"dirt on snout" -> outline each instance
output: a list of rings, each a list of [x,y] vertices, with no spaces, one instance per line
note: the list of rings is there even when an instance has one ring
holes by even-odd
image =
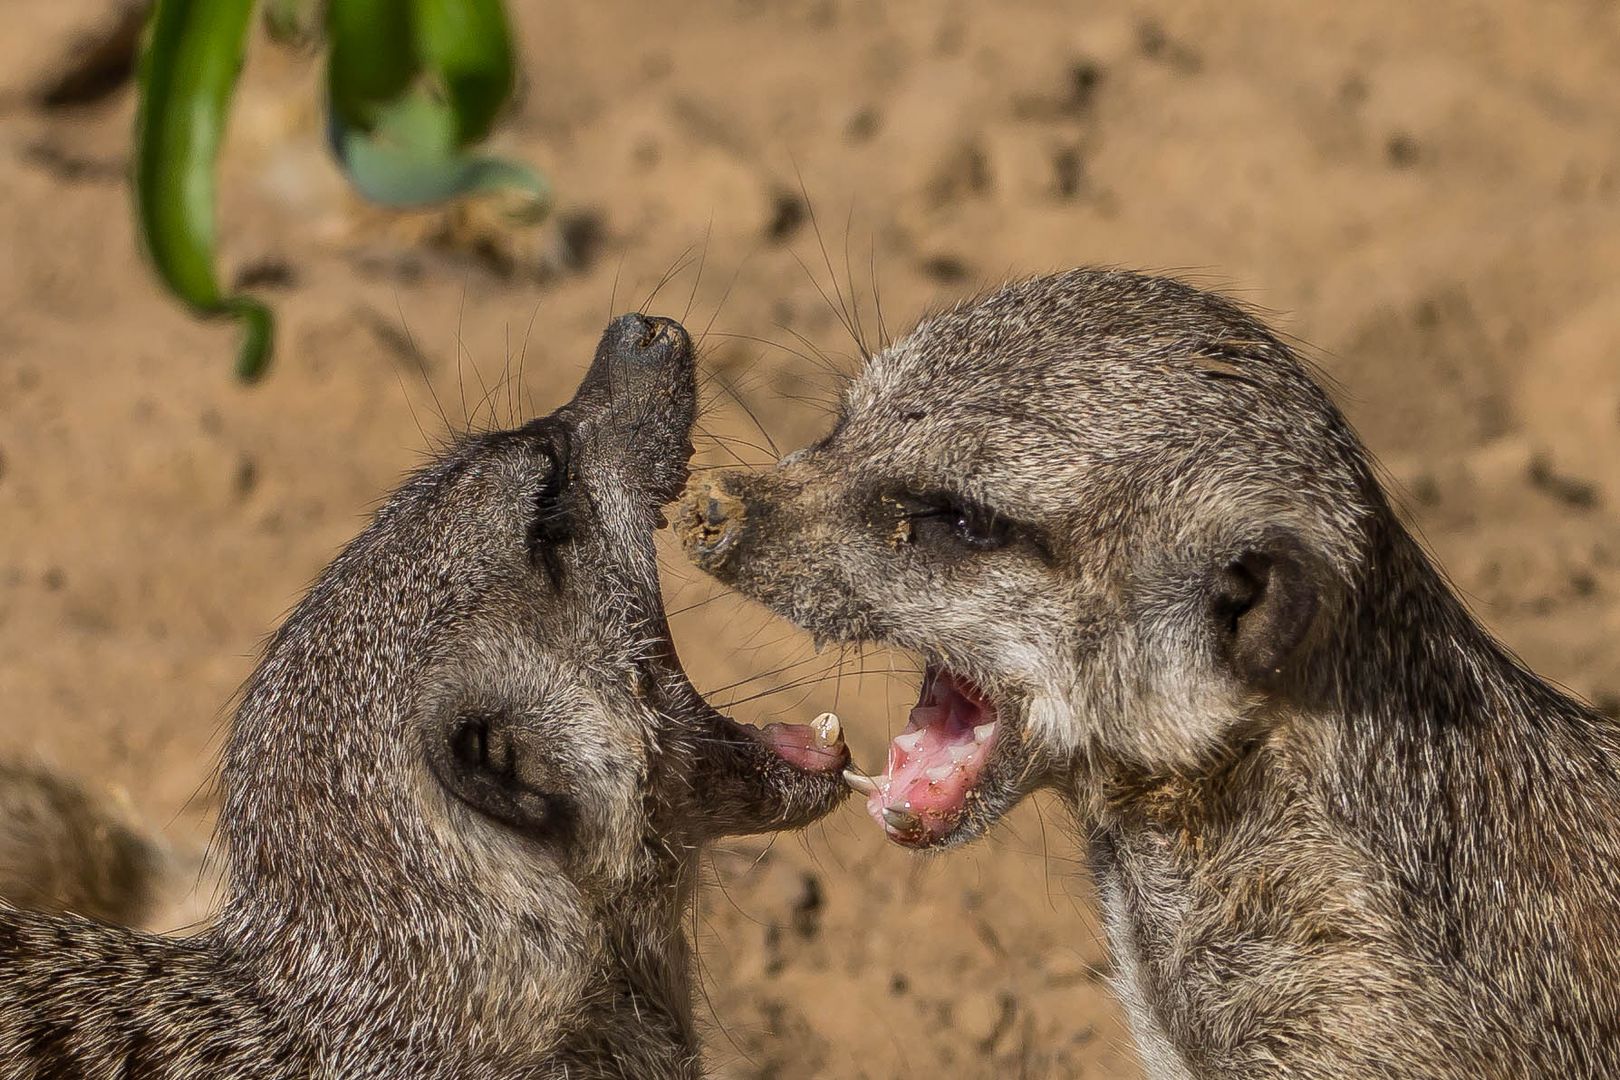
[[[1423,536],[1482,617],[1535,668],[1620,713],[1620,68],[1620,7],[1596,2],[1298,4],[1275,0],[885,4],[864,0],[704,0],[698,4],[514,2],[527,82],[497,142],[547,171],[561,199],[550,224],[512,232],[491,206],[394,216],[356,204],[324,153],[317,58],[256,47],[244,76],[223,161],[222,275],[272,302],[281,319],[278,366],[259,388],[232,382],[233,330],[195,321],[159,292],[136,252],[126,180],[132,113],[124,0],[8,0],[0,6],[0,731],[0,746],[126,794],[135,815],[180,851],[200,851],[212,825],[219,727],[261,641],[381,496],[445,430],[549,410],[578,382],[609,312],[638,308],[679,317],[700,337],[706,402],[696,470],[764,463],[825,433],[843,369],[923,312],[1016,275],[1091,262],[1175,271],[1253,303],[1303,342],[1367,439]],[[713,1073],[724,1078],[1139,1076],[1107,984],[1110,970],[1083,865],[1060,806],[1039,798],[978,846],[924,859],[886,843],[855,801],[806,834],[732,842],[715,852],[695,922]],[[676,640],[699,685],[741,719],[806,721],[827,708],[840,713],[857,763],[875,767],[917,690],[909,658],[826,649],[709,584],[666,533],[663,561]],[[170,928],[207,913],[215,893],[209,878],[153,918]]]
[[[734,535],[743,527],[746,517],[746,505],[744,501],[716,483],[705,483],[688,492],[683,502],[679,518],[684,524],[682,535],[683,547],[692,551],[720,553],[719,548],[728,534]]]

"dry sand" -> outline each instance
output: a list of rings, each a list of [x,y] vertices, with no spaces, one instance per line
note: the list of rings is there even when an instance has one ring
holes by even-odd
[[[231,330],[190,320],[160,293],[135,253],[125,184],[132,97],[116,78],[81,80],[75,105],[42,103],[81,38],[114,19],[115,0],[7,0],[0,22],[0,742],[127,793],[140,816],[183,848],[207,837],[216,803],[207,786],[223,714],[261,639],[438,429],[440,408],[459,426],[493,384],[498,417],[551,408],[576,380],[610,311],[640,304],[667,270],[681,268],[650,306],[709,326],[705,357],[785,449],[817,434],[835,383],[810,346],[848,368],[855,349],[822,293],[853,291],[874,337],[877,294],[891,334],[929,308],[1014,275],[1090,262],[1175,270],[1261,306],[1308,347],[1401,491],[1412,518],[1482,617],[1540,670],[1611,710],[1620,710],[1620,11],[1610,2],[1292,4],[732,2],[567,5],[516,0],[530,81],[500,141],[550,172],[563,216],[535,234],[501,234],[478,212],[393,219],[355,206],[323,156],[317,133],[315,60],[258,48],[244,80],[224,169],[226,273],[259,281],[281,315],[281,356],[267,383],[249,390],[230,379]],[[803,835],[719,851],[699,918],[713,1061],[719,1077],[1134,1076],[1081,866],[1056,806],[1038,799],[977,848],[923,861],[887,846],[853,806]],[[795,660],[785,674],[717,693],[747,719],[843,712],[858,755],[874,763],[914,688],[901,657],[867,656],[866,674],[739,701],[835,662],[759,610],[723,596],[675,617],[676,635],[701,687],[719,688]],[[713,391],[704,460],[768,462],[766,440],[728,395]],[[679,609],[714,593],[667,548],[668,592]],[[207,906],[207,892],[167,912],[171,924]],[[526,341],[519,386],[502,374]],[[808,190],[828,259],[797,193]]]

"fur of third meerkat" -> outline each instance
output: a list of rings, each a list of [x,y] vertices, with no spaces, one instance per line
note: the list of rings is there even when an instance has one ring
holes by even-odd
[[[1600,1078],[1620,1075],[1620,731],[1615,723],[1533,674],[1478,623],[1398,518],[1357,435],[1287,344],[1237,304],[1172,280],[1080,269],[1023,282],[933,317],[875,356],[846,390],[833,431],[769,471],[713,478],[682,511],[688,551],[703,568],[828,640],[884,642],[920,653],[927,665],[922,694],[879,777],[853,777],[872,814],[896,842],[923,848],[972,840],[1033,788],[1056,788],[1070,804],[1104,904],[1121,999],[1152,1077]]]
[[[108,922],[134,926],[151,917],[163,892],[184,887],[180,860],[161,842],[135,825],[118,801],[50,767],[0,759],[0,901],[28,910],[67,911]]]

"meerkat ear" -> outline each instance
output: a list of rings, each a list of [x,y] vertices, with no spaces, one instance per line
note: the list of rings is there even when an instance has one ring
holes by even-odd
[[[1216,569],[1210,604],[1221,651],[1236,676],[1248,684],[1264,687],[1275,683],[1309,636],[1321,605],[1321,575],[1315,571],[1317,563],[1299,537],[1283,532],[1244,548]]]
[[[557,837],[566,830],[571,818],[569,799],[543,790],[530,781],[524,760],[527,749],[520,726],[500,713],[468,712],[449,717],[429,733],[429,761],[439,782],[451,794],[484,815],[530,836]]]

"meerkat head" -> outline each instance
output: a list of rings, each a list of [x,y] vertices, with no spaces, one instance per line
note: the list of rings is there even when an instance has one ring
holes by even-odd
[[[1316,647],[1353,567],[1377,493],[1354,435],[1287,346],[1236,305],[1173,281],[1115,272],[1076,271],[1024,282],[931,318],[874,357],[847,389],[832,432],[767,472],[728,474],[703,485],[682,508],[680,526],[689,555],[705,570],[826,639],[880,642],[918,652],[927,666],[920,698],[878,778],[852,777],[893,839],[919,847],[972,838],[1032,787],[1057,781],[1094,756],[1149,770],[1188,768],[1286,703],[1292,678]]]
[[[655,955],[676,938],[696,848],[715,836],[803,826],[831,809],[843,794],[844,743],[800,727],[748,728],[713,712],[692,689],[673,654],[660,598],[653,535],[665,505],[685,484],[696,397],[692,343],[683,328],[669,320],[630,315],[612,322],[575,397],[555,413],[513,430],[468,436],[403,484],[319,580],[271,643],[246,692],[226,753],[222,820],[231,851],[231,886],[257,927],[278,922],[342,928],[341,942],[320,942],[323,963],[347,949],[367,958],[400,942],[428,953],[466,949],[466,967],[489,974],[494,961],[528,951],[524,975],[574,1006],[593,980],[608,985],[591,967],[632,941],[637,954]]]

